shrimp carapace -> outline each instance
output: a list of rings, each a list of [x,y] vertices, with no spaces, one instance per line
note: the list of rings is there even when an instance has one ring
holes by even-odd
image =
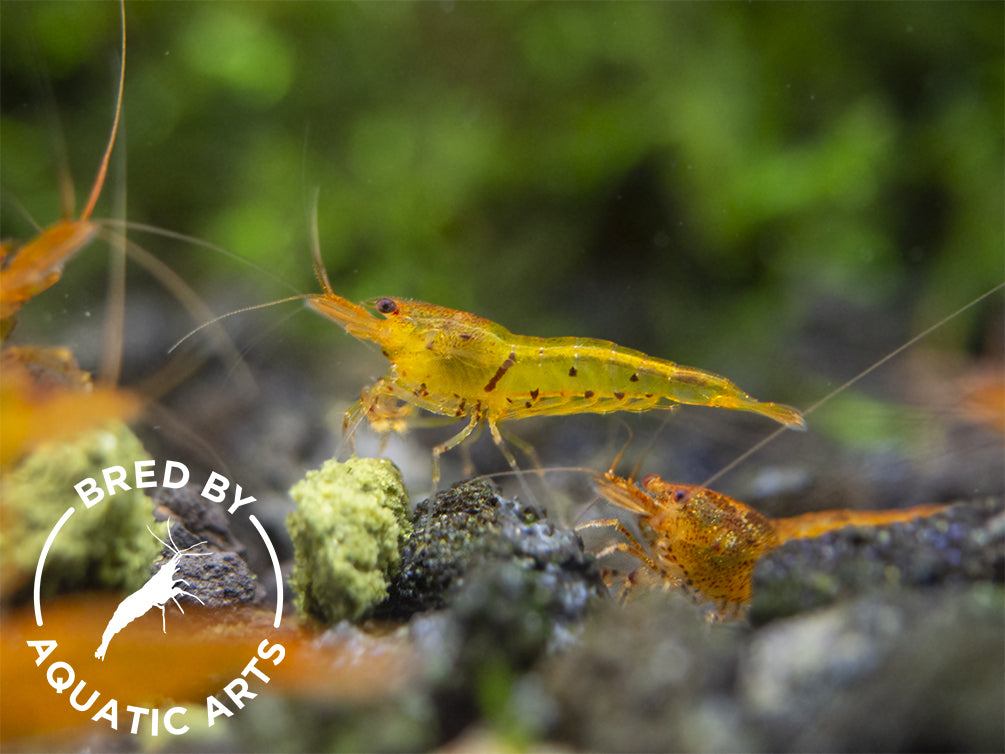
[[[789,518],[771,519],[733,498],[703,487],[668,482],[654,474],[647,475],[639,485],[610,471],[595,478],[599,493],[611,503],[638,515],[648,545],[641,545],[616,518],[588,523],[583,526],[614,526],[627,540],[604,548],[597,557],[621,550],[638,557],[657,578],[662,578],[667,587],[686,589],[699,602],[712,602],[718,618],[742,616],[750,601],[754,567],[761,556],[789,540],[818,537],[827,532],[848,526],[881,526],[936,514],[950,506],[936,504],[884,511],[831,510],[809,513]]]
[[[528,417],[666,409],[682,404],[712,406],[761,414],[797,430],[806,425],[799,410],[779,404],[758,402],[724,377],[683,366],[601,340],[569,337],[549,338],[515,335],[499,324],[470,313],[421,302],[384,296],[360,306],[334,293],[317,259],[316,274],[326,292],[305,298],[310,307],[334,321],[358,339],[376,342],[392,365],[387,375],[362,392],[361,400],[346,415],[346,427],[352,427],[364,415],[374,428],[404,427],[403,418],[413,406],[447,417],[468,418],[468,423],[458,434],[433,449],[434,486],[438,478],[438,457],[466,439],[484,423],[513,468],[517,465],[498,428],[499,422]]]

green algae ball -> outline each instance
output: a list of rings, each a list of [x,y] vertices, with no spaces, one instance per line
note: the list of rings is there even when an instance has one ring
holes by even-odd
[[[86,478],[101,479],[104,468],[118,465],[132,470],[134,463],[151,457],[125,424],[114,422],[68,441],[42,445],[2,478],[2,493],[5,525],[0,530],[0,568],[5,586],[19,588],[34,571],[47,536],[65,511],[72,506],[75,510],[55,539],[46,560],[42,586],[43,596],[84,588],[136,589],[150,578],[150,569],[162,547],[146,528],[154,528],[153,502],[136,487],[107,496],[90,509],[85,509],[73,486]]]
[[[389,581],[401,567],[401,550],[411,532],[410,511],[401,473],[389,460],[352,458],[343,464],[330,459],[318,470],[311,471],[289,491],[298,508],[288,516],[287,524],[295,549],[295,562],[292,579],[298,613],[332,624],[344,619],[354,620],[386,597]]]

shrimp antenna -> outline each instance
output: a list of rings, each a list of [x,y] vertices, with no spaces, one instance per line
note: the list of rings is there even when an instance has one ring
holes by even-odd
[[[169,516],[166,521],[166,533],[170,541],[170,545],[155,534],[148,525],[146,527],[149,533],[156,539],[166,548],[179,555],[200,545],[207,544],[205,540],[198,542],[187,548],[179,550],[173,541],[171,533],[171,520]],[[211,553],[201,553],[195,555],[208,555]]]
[[[597,475],[597,471],[581,466],[553,466],[541,469],[511,469],[481,474],[466,481],[474,482],[485,480],[492,480],[498,477],[517,477],[529,474],[538,474],[542,471],[546,473],[555,472],[581,472],[592,475]]]
[[[645,448],[632,468],[631,474],[628,479],[633,482],[637,479],[644,461],[652,451],[659,436],[669,423],[677,406],[671,406],[665,414],[654,432],[647,442]],[[628,426],[630,436],[629,441],[631,440],[631,430]]]
[[[628,433],[628,437],[614,458],[607,473],[615,473],[617,468],[633,439],[633,434],[630,426],[622,420],[620,422],[624,427]],[[632,479],[634,475],[637,471],[637,466],[633,471]]]
[[[169,354],[194,335],[206,328],[228,318],[236,315],[266,308],[290,302],[296,300],[305,300],[318,298],[318,294],[299,294],[273,301],[255,305],[240,308],[220,315],[198,326],[189,332],[175,343],[168,350]]]
[[[171,346],[167,353],[172,352],[188,339],[202,330],[232,316],[285,303],[296,300],[308,300],[320,298],[328,294],[334,295],[321,255],[318,225],[318,212],[320,188],[316,188],[314,194],[311,207],[311,246],[315,276],[324,290],[324,294],[299,294],[290,296],[270,302],[244,307],[215,317],[193,329]],[[211,248],[220,248],[211,245]]]
[[[203,239],[183,233],[140,222],[114,219],[103,219],[100,223],[104,226],[120,227],[124,230],[135,230],[205,248],[248,267],[293,291],[298,290],[290,282],[284,279],[271,270],[224,247]]]
[[[311,248],[313,260],[313,267],[316,278],[321,285],[325,294],[334,294],[321,254],[318,219],[319,213],[319,202],[320,186],[315,188],[312,200],[310,215],[311,237]]]
[[[466,480],[470,482],[476,482],[484,480],[494,481],[498,478],[517,477],[523,487],[524,482],[523,478],[527,475],[534,474],[540,477],[544,473],[581,473],[591,477],[604,476],[593,469],[581,466],[551,466],[546,468],[532,469],[512,469],[481,474]],[[545,506],[548,510],[549,514],[556,517],[555,519],[567,526],[568,516],[562,511],[556,510],[554,506]],[[600,499],[595,496],[586,507],[577,514],[573,521],[577,521]],[[536,501],[536,497],[530,496],[528,502]],[[529,495],[529,490],[524,486],[524,492]]]
[[[93,212],[98,201],[107,172],[116,138],[121,117],[126,61],[126,33],[125,0],[120,0],[121,18],[122,55],[117,96],[114,119],[109,139],[97,172],[96,178],[92,186],[90,194],[81,215],[79,220],[88,220]]]
[[[1005,282],[997,285],[927,328],[824,396],[802,412],[805,417],[840,393],[901,353],[926,337],[946,323],[1004,288]],[[786,431],[787,427],[780,427],[736,458],[702,483],[700,487],[707,487],[720,477],[728,472]]]

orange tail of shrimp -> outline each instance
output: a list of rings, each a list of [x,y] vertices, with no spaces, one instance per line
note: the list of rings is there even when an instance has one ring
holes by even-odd
[[[782,404],[767,402],[761,402],[751,399],[730,397],[710,402],[712,406],[756,413],[771,419],[792,429],[804,430],[807,426],[802,413],[795,408]]]
[[[835,510],[812,513],[785,519],[771,519],[733,498],[700,486],[669,483],[654,474],[647,475],[639,486],[610,472],[594,477],[598,490],[610,503],[639,515],[643,530],[651,532],[651,545],[645,549],[633,540],[627,545],[615,545],[603,551],[623,550],[635,555],[670,586],[685,588],[700,602],[714,602],[719,618],[741,616],[750,600],[754,567],[762,556],[789,540],[817,537],[827,532],[848,526],[880,526],[936,514],[946,509],[947,505],[924,505],[902,510],[874,511]],[[616,520],[606,520],[598,524],[612,526],[625,533]]]
[[[728,496],[705,487],[667,482],[653,473],[643,479],[643,488],[654,497],[652,506],[661,507],[693,502],[706,506],[714,505],[724,510],[734,511],[739,519],[748,519],[755,515],[769,522],[773,533],[773,548],[791,540],[814,538],[835,530],[849,526],[861,526],[874,527],[909,521],[917,518],[931,516],[946,510],[950,506],[943,504],[926,504],[903,509],[880,510],[876,511],[841,509],[811,512],[792,517],[773,519],[765,517],[747,505]]]
[[[882,526],[894,523],[899,523],[933,515],[943,511],[950,506],[939,504],[927,504],[904,509],[873,511],[860,511],[844,509],[812,512],[792,517],[772,520],[780,544],[795,539],[804,539],[818,537],[828,532],[848,526]]]
[[[744,392],[726,378],[695,368],[674,365],[662,367],[667,372],[668,392],[672,398],[686,404],[707,406],[760,414],[792,429],[806,430],[806,423],[803,415],[799,410],[783,404],[759,401]],[[659,359],[646,360],[659,365]]]

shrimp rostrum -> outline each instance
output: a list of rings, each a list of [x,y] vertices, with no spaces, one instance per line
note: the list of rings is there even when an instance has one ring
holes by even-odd
[[[545,338],[512,334],[503,326],[473,314],[423,302],[384,296],[361,306],[335,294],[317,255],[314,269],[325,293],[304,297],[311,308],[334,321],[358,339],[375,342],[392,364],[387,374],[362,392],[361,400],[346,413],[345,427],[351,431],[364,416],[377,431],[404,430],[413,408],[469,421],[458,433],[433,449],[433,483],[437,483],[439,456],[462,443],[485,424],[512,468],[517,466],[498,426],[503,421],[538,416],[556,416],[582,413],[641,412],[684,404],[725,408],[761,414],[792,428],[806,427],[800,411],[784,405],[759,402],[721,376],[654,357],[602,340],[572,337]]]

